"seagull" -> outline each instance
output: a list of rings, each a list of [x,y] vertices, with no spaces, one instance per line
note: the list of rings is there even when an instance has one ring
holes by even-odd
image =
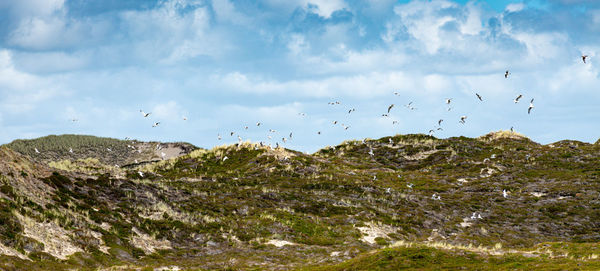
[[[588,56],[586,55],[582,55],[581,58],[582,56],[582,60],[585,65],[586,61],[586,60]]]
[[[475,212],[473,212],[471,218],[469,219],[475,220],[477,217]]]
[[[410,102],[406,105],[404,106],[411,110],[417,109],[413,107],[412,104],[413,102],[412,101]]]
[[[140,111],[143,116],[143,117],[147,117],[152,113],[148,112],[150,113],[145,113],[144,111],[140,109]]]
[[[398,92],[394,92],[394,95],[399,96],[399,93]]]
[[[383,117],[389,117],[389,114],[382,114]]]
[[[477,219],[482,219],[481,214],[478,214]]]
[[[256,126],[260,126],[261,124],[262,123],[258,122],[257,121]]]
[[[414,185],[415,184],[409,183],[405,185],[408,187],[406,188],[412,189]]]
[[[443,131],[443,128],[439,127],[435,130],[442,131]]]
[[[112,150],[109,148],[107,148],[107,151],[111,152]]]
[[[533,103],[534,99],[531,99],[530,104],[528,109],[528,113],[529,115],[531,111],[534,107]]]
[[[504,188],[503,193],[503,197],[506,198],[507,198],[508,193],[507,192]]]
[[[395,120],[391,123],[394,124],[398,124],[398,121]]]
[[[161,152],[161,157],[164,159],[166,155],[164,152]]]
[[[248,126],[243,127],[245,128],[246,131],[248,128]]]
[[[73,151],[71,147],[69,150],[70,153],[73,153]]]
[[[460,120],[459,122],[463,124],[464,124],[466,119],[467,119],[467,116],[462,116],[461,115]]]
[[[318,131],[317,134],[320,135],[321,133],[321,131]]]
[[[238,137],[238,142],[240,142],[241,144],[242,140],[242,139],[238,134],[237,139]]]
[[[298,115],[303,116],[303,117],[307,115],[304,113],[298,113]]]
[[[36,148],[34,148],[34,149],[36,153],[40,153],[38,149]]]
[[[227,157],[226,155],[222,160],[223,162],[229,158]]]
[[[371,147],[368,153],[370,156],[374,156],[373,150]]]
[[[138,170],[138,175],[143,178],[144,176],[143,172],[139,171]]]
[[[515,105],[517,103],[518,103],[520,99],[521,99],[523,95],[521,94],[519,94],[514,100]]]
[[[480,101],[483,101],[481,96],[477,93],[475,93],[477,97]]]
[[[152,127],[156,127],[160,125],[160,122],[155,122],[152,126]]]
[[[333,121],[333,125],[336,125],[338,122],[339,121]]]
[[[496,154],[492,154],[490,157],[490,159],[495,159],[496,158]]]
[[[289,137],[291,140],[292,138],[292,132],[290,132]]]
[[[433,136],[433,135],[435,131],[432,129],[429,130],[429,135],[432,136]]]
[[[508,77],[510,73],[509,70],[506,70],[505,75],[504,73],[505,78],[509,78]]]
[[[270,141],[272,138],[272,136],[268,135],[267,137]]]
[[[269,129],[270,134],[271,133],[275,133],[276,131],[277,130]]]
[[[353,108],[349,110],[348,113],[349,115],[350,113],[355,111],[355,108]]]
[[[443,119],[439,119],[441,120],[438,120],[438,126],[441,126],[441,124],[443,121]]]
[[[393,142],[391,138],[388,138],[388,140],[389,144],[393,144]]]
[[[219,133],[217,139],[220,140],[222,140],[222,138]]]
[[[446,104],[450,104],[452,99],[453,98],[446,98],[445,101]]]
[[[390,111],[394,106],[394,104],[392,104],[388,107],[387,112],[389,115]]]
[[[137,158],[136,160],[135,158],[134,163],[137,164],[138,162]]]
[[[432,199],[435,200],[440,200],[441,198],[442,197],[436,194],[438,193],[434,193],[432,196]]]
[[[75,118],[74,118],[70,120],[73,122],[77,122],[79,120]]]

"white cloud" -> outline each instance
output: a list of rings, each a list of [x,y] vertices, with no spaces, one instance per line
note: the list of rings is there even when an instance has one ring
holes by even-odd
[[[524,9],[525,8],[525,4],[521,3],[511,3],[506,6],[505,11],[510,13],[511,12],[518,12]]]

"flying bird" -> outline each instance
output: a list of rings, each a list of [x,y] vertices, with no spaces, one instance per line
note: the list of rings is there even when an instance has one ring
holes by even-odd
[[[353,108],[349,110],[348,113],[349,115],[352,111],[353,112],[356,110]]]
[[[459,122],[463,124],[464,124],[466,119],[467,119],[467,116],[462,116],[461,115],[460,120]]]
[[[292,132],[290,132],[289,137],[291,140],[292,138]]]
[[[480,101],[483,101],[481,96],[477,93],[475,93],[477,97]]]
[[[533,103],[534,99],[531,99],[530,104],[528,108],[528,113],[529,115],[531,111],[534,107]]]
[[[222,140],[222,138],[219,133],[217,139],[220,140]]]
[[[388,107],[387,112],[389,115],[390,111],[394,106],[394,104],[392,104]]]
[[[435,131],[432,129],[429,130],[429,135],[432,136],[433,136],[433,135]]]
[[[152,113],[148,112],[150,113],[145,113],[144,111],[140,109],[140,111],[143,116],[143,117],[147,117]]]
[[[438,126],[441,126],[441,124],[443,121],[443,119],[439,119],[441,120],[438,120]]]
[[[160,122],[155,122],[152,126],[152,127],[156,127],[160,125]]]
[[[450,104],[452,99],[453,98],[446,98],[445,101],[446,104]]]
[[[519,94],[514,100],[515,105],[517,103],[518,103],[520,99],[521,99],[523,95],[521,94]]]
[[[182,117],[184,121],[187,121],[187,117],[185,116]]]
[[[585,65],[586,61],[586,60],[588,56],[586,55],[582,55],[581,58],[582,56],[582,60]]]
[[[509,70],[506,70],[505,75],[504,73],[505,78],[509,78],[508,77],[510,74]]]
[[[232,135],[236,132],[231,131],[233,132],[230,132],[230,136],[234,136]]]
[[[262,123],[258,122],[257,121],[256,126],[260,126],[261,124]]]

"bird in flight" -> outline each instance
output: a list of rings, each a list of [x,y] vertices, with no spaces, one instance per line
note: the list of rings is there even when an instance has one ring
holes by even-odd
[[[257,121],[256,126],[260,126],[261,124],[262,123],[258,122]]]
[[[534,107],[533,103],[534,99],[531,99],[530,104],[528,108],[528,113],[529,115],[531,111]]]
[[[588,56],[586,55],[582,55],[581,58],[582,56],[582,60],[585,65],[586,61],[586,60]]]
[[[440,119],[438,122],[438,126],[441,126],[441,124],[443,121],[443,119]]]
[[[483,101],[481,96],[477,93],[475,93],[477,97],[480,101]]]
[[[416,108],[412,106],[413,101],[412,103],[412,101],[410,102],[406,105],[404,106],[411,110],[415,110]]]
[[[234,136],[232,135],[236,132],[231,131],[233,132],[230,132],[230,136]]]
[[[348,113],[349,114],[355,111],[355,109],[353,108],[349,110]]]
[[[183,120],[186,121],[187,121],[187,117],[185,116],[183,116]]]
[[[394,104],[392,104],[388,107],[387,112],[389,115],[390,111],[394,106]]]
[[[519,94],[514,100],[515,105],[517,103],[518,103],[520,99],[521,99],[523,95],[521,94]]]
[[[155,122],[152,126],[152,127],[156,127],[160,125],[160,122]]]
[[[222,138],[219,133],[217,139],[220,140],[222,140]]]
[[[464,124],[467,118],[467,116],[462,116],[461,115],[460,120],[459,122],[463,124]]]
[[[453,98],[446,98],[445,101],[446,104],[450,104],[452,99]]]
[[[144,117],[148,117],[151,113],[150,112],[146,113],[142,110],[140,108],[140,111],[143,116]]]
[[[508,77],[510,74],[509,70],[506,70],[505,75],[504,73],[505,78],[509,78]]]

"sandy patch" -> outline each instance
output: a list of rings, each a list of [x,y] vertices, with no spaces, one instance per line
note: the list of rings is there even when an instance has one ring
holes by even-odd
[[[166,240],[157,240],[149,235],[141,231],[134,227],[133,226],[132,231],[136,234],[131,236],[131,244],[138,248],[142,249],[146,254],[150,254],[154,253],[158,249],[172,249],[170,241]]]
[[[361,238],[362,241],[371,244],[375,244],[376,242],[375,240],[377,237],[388,238],[388,234],[394,232],[393,228],[387,225],[377,225],[371,222],[369,222],[363,227],[357,227],[357,228],[363,235]]]
[[[273,245],[277,247],[282,247],[286,245],[298,245],[296,244],[288,241],[282,240],[272,239],[265,243],[268,244]]]
[[[24,236],[32,238],[44,244],[44,249],[43,251],[57,258],[64,260],[69,256],[77,252],[82,252],[83,250],[72,243],[69,234],[69,232],[53,222],[44,223],[40,223],[28,217],[25,217],[19,214],[15,214],[20,221],[24,228]]]

